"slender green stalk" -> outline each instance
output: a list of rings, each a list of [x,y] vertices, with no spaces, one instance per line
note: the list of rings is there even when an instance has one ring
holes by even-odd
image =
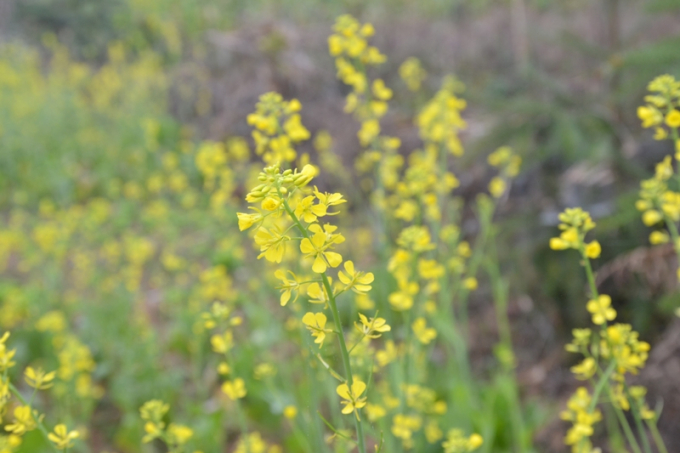
[[[351,368],[350,357],[344,336],[344,332],[336,302],[327,274],[325,272],[321,274],[323,285],[329,300],[329,304],[333,317],[339,343],[348,386],[351,388],[354,382],[353,375]],[[305,238],[309,239],[309,234],[290,207],[287,201],[284,198],[283,202],[285,210],[297,226],[300,232]],[[358,439],[357,440],[359,451],[361,453],[366,453],[364,436],[362,423],[358,417],[354,417],[356,430]]]
[[[656,425],[656,420],[647,420],[647,424],[649,428],[656,445],[660,453],[668,453],[668,451]]]
[[[630,410],[633,414],[638,432],[641,439],[643,448],[646,453],[652,453],[650,444],[641,419],[640,414],[636,406],[635,410]]]

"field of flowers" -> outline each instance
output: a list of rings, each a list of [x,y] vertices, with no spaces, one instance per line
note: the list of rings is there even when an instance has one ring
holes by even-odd
[[[213,36],[222,52],[200,45],[202,29],[234,25],[211,9],[201,17],[185,1],[172,21],[163,17],[163,1],[138,2],[110,40],[90,29],[100,25],[84,6],[72,35],[45,32],[33,43],[14,39],[0,40],[0,452],[193,453],[424,453],[597,452],[669,453],[680,447],[678,384],[654,356],[677,359],[680,349],[678,270],[680,251],[680,79],[662,72],[641,84],[635,121],[641,138],[647,130],[658,145],[651,172],[630,160],[638,175],[611,207],[563,202],[547,219],[520,213],[537,171],[522,136],[507,133],[485,143],[488,126],[468,120],[476,106],[466,101],[469,90],[457,75],[430,73],[418,54],[388,65],[390,41],[381,41],[381,28],[338,9],[335,20],[323,29],[326,60],[310,63],[286,48],[292,32],[271,32],[251,50],[248,35]],[[251,112],[238,116],[217,101],[216,67],[239,65],[253,51],[274,69],[245,76],[239,84],[264,77],[270,89],[238,96],[234,87],[224,96]],[[304,61],[317,72],[334,74],[332,106],[290,95],[300,89],[284,81],[296,74],[285,61]],[[615,279],[635,261],[652,278],[635,280],[643,309],[619,295],[630,283]],[[525,128],[521,109],[502,128]],[[535,239],[534,255],[526,252],[526,242]],[[574,171],[553,177],[562,184]],[[335,119],[324,126],[324,109]],[[541,297],[553,308],[535,307]]]

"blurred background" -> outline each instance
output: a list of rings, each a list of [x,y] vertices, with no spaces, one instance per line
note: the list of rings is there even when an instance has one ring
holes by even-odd
[[[342,111],[345,88],[337,79],[326,41],[335,17],[348,12],[376,27],[375,45],[389,57],[376,74],[395,90],[395,106],[384,120],[386,132],[401,138],[406,150],[419,146],[412,119],[414,104],[398,75],[399,64],[416,55],[429,73],[424,90],[428,96],[435,92],[445,74],[452,73],[465,84],[467,130],[461,135],[466,148],[460,193],[471,198],[486,185],[482,156],[502,145],[510,145],[523,157],[524,167],[500,213],[502,262],[512,283],[510,309],[522,397],[543,407],[560,408],[577,385],[568,370],[572,359],[562,349],[572,330],[589,322],[583,306],[585,280],[573,257],[549,251],[548,240],[555,232],[558,211],[577,205],[589,210],[598,224],[597,238],[604,247],[598,270],[599,285],[612,295],[616,309],[654,348],[640,382],[648,385],[653,399],[663,400],[664,414],[659,423],[671,451],[680,451],[680,325],[671,313],[680,305],[672,246],[646,247],[648,233],[634,207],[640,180],[651,175],[655,164],[672,151],[670,142],[654,142],[649,130],[642,130],[636,112],[650,80],[661,73],[680,75],[680,0],[112,0],[0,0],[0,211],[2,220],[13,206],[33,207],[48,199],[59,208],[113,192],[111,181],[152,172],[151,163],[139,158],[139,147],[152,146],[177,149],[202,140],[222,141],[251,133],[245,119],[262,93],[273,90],[303,102],[302,121],[313,135],[325,128],[334,138],[334,149],[348,168],[360,151],[354,121]],[[562,451],[563,424],[556,420],[541,424],[534,436],[540,451]],[[471,320],[482,328],[493,309],[480,292]],[[473,342],[472,357],[489,355],[493,343]],[[83,105],[75,94],[84,87],[93,102]]]

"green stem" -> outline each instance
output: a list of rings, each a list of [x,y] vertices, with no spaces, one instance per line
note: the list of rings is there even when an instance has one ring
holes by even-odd
[[[647,424],[650,430],[658,449],[660,453],[668,453],[668,451],[656,425],[656,420],[655,419],[651,420],[647,420]]]
[[[643,446],[645,453],[652,453],[650,444],[641,419],[640,414],[638,410],[632,410],[633,415],[639,435],[642,441]]]

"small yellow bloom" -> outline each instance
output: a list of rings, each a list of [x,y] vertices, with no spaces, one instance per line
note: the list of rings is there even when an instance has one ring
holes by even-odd
[[[592,319],[593,323],[599,325],[603,324],[607,321],[613,321],[616,317],[616,311],[611,306],[611,298],[607,295],[600,295],[597,299],[591,300],[587,303],[586,309],[592,314]]]
[[[345,272],[341,271],[338,272],[338,279],[347,287],[344,289],[349,289],[358,294],[366,293],[371,290],[371,284],[374,280],[374,275],[370,272],[367,273],[355,271],[354,265],[352,261],[345,261],[344,266]]]
[[[499,177],[494,177],[489,184],[489,191],[491,195],[495,198],[500,198],[505,192],[507,186],[505,180]]]
[[[356,328],[366,337],[375,339],[380,337],[382,333],[390,331],[391,327],[387,324],[385,319],[381,318],[371,318],[370,320],[363,314],[359,313],[361,325],[355,323]]]
[[[351,386],[351,392],[349,387],[346,383],[339,385],[336,390],[337,394],[345,401],[340,401],[343,405],[342,414],[349,414],[355,412],[357,419],[361,419],[359,417],[358,410],[362,408],[366,405],[366,397],[361,397],[361,394],[366,390],[366,384],[358,379],[355,379]]]
[[[587,258],[591,259],[595,259],[599,257],[601,253],[601,247],[598,241],[593,241],[586,245],[585,250],[585,254]]]
[[[322,313],[316,313],[308,312],[303,316],[302,321],[305,326],[311,332],[312,336],[316,338],[315,343],[319,344],[319,348],[322,346],[325,339],[327,333],[332,333],[332,329],[326,329],[327,317]]]
[[[473,291],[477,289],[478,287],[478,282],[476,278],[474,277],[469,277],[463,280],[463,286],[469,291]]]
[[[240,378],[237,378],[232,381],[227,381],[223,383],[222,387],[222,391],[232,400],[236,400],[245,397],[247,393],[244,380]]]
[[[673,109],[666,115],[665,120],[666,125],[672,128],[676,128],[680,127],[680,111]]]
[[[167,431],[169,444],[174,445],[182,445],[186,444],[193,435],[193,430],[186,426],[177,424],[171,423],[168,427]]]
[[[297,411],[298,412],[296,407],[292,405],[289,405],[284,408],[283,413],[284,417],[290,420],[294,419],[297,415]]]
[[[669,236],[666,232],[660,231],[654,231],[650,234],[649,238],[650,244],[655,245],[666,243],[669,241]]]
[[[572,367],[571,366],[571,370],[575,375],[578,380],[587,380],[591,378],[595,373],[597,369],[597,364],[592,357],[588,357],[579,364]]]
[[[77,439],[80,435],[78,431],[68,431],[67,426],[63,424],[59,424],[54,427],[54,432],[48,434],[48,439],[55,444],[57,449],[62,450],[69,448],[73,446],[73,440]]]
[[[642,217],[643,223],[647,226],[652,226],[658,223],[663,219],[663,215],[659,211],[651,209],[644,212]]]
[[[412,324],[413,331],[420,342],[424,344],[429,344],[432,340],[436,338],[437,334],[436,330],[433,328],[428,328],[425,318],[420,317],[415,320]]]
[[[35,369],[31,367],[27,367],[25,371],[25,379],[29,386],[41,390],[50,388],[53,384],[53,380],[57,372],[53,371],[46,374],[41,368]]]

